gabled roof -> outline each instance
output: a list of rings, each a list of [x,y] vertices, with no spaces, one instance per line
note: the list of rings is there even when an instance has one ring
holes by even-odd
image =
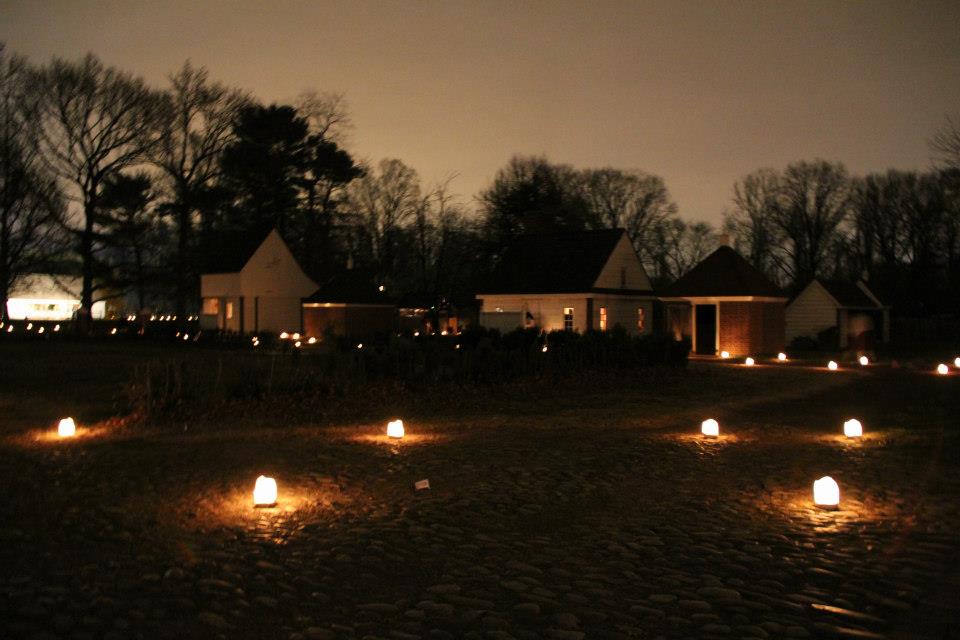
[[[209,274],[220,273],[235,273],[241,271],[256,251],[263,243],[273,230],[272,226],[271,228],[240,232],[223,232],[217,236],[216,245],[208,250],[202,261],[200,272]]]
[[[841,307],[856,308],[882,308],[876,302],[855,283],[848,282],[837,280],[829,280],[818,278],[816,279],[837,302]]]
[[[663,297],[736,297],[745,296],[768,297],[786,297],[783,291],[733,249],[727,246],[721,246],[675,282],[659,294]]]
[[[368,275],[356,270],[348,270],[329,279],[311,296],[303,299],[302,303],[361,304],[392,305],[393,301],[385,291],[380,291],[378,286]]]
[[[626,234],[622,228],[590,231],[562,232],[521,236],[507,246],[501,258],[499,266],[485,285],[480,287],[480,293],[522,294],[578,293],[590,291],[620,240]]]

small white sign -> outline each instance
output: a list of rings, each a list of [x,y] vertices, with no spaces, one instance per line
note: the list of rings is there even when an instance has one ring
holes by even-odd
[[[430,489],[430,484],[428,479],[424,479],[415,482],[415,490],[423,490]]]

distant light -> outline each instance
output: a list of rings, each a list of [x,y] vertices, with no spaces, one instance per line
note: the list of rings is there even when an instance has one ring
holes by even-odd
[[[834,371],[838,369],[838,365],[835,361],[831,360],[830,360],[827,365],[828,369]]]
[[[358,343],[356,348],[358,349],[362,349],[363,347],[363,343]]]
[[[548,352],[548,346],[546,345],[545,344],[542,348],[542,352],[544,353]]]
[[[403,438],[405,434],[404,426],[402,420],[398,419],[397,420],[389,421],[387,427],[387,435],[391,438]]]
[[[295,332],[292,336],[293,339],[296,340],[300,340],[301,337],[299,333]]]
[[[784,362],[787,361],[787,356],[784,352],[779,352],[777,357],[780,362]]]
[[[419,337],[420,333],[419,331],[415,331],[413,335],[415,337]]]
[[[279,338],[283,340],[287,339],[289,336],[289,334],[285,331],[280,333]]]
[[[754,366],[755,362],[753,358],[751,357],[747,357],[744,362],[744,365],[750,367],[750,366]]]
[[[730,358],[730,353],[727,351],[721,351],[720,356],[722,359],[726,359]]]
[[[115,335],[117,332],[117,328],[115,327],[111,329],[110,333],[111,335]]]
[[[60,330],[60,325],[58,324],[56,324],[53,329],[54,332],[59,332]],[[12,330],[12,325],[11,328]]]
[[[382,285],[379,285],[378,290],[381,292],[383,292],[385,289],[384,285],[380,284]]]
[[[185,341],[187,341],[189,338],[189,334],[185,333],[184,332],[183,339]]]
[[[455,349],[460,349],[461,346],[458,342],[455,346]]]
[[[849,438],[855,438],[862,437],[863,433],[862,425],[859,420],[855,419],[849,419],[843,423],[844,435]]]
[[[14,327],[12,324],[7,327],[7,331],[8,333],[12,333],[14,331]]]
[[[278,493],[277,488],[277,484],[274,478],[261,475],[257,478],[253,494],[254,504],[255,507],[271,507],[276,506]]]
[[[960,368],[960,357],[957,357],[953,362],[955,367],[958,368]]]
[[[814,499],[814,503],[818,506],[826,508],[835,508],[839,505],[840,497],[839,485],[829,476],[825,476],[815,481],[813,487]]]
[[[44,326],[40,326],[38,330],[38,334],[41,334],[45,332],[45,328]]]
[[[942,364],[938,364],[937,369],[937,373],[941,375],[945,375],[949,374],[949,369],[946,364],[940,363]]]
[[[156,315],[151,315],[150,318],[151,321],[155,321],[156,319]]]
[[[310,337],[308,340],[308,344],[314,344],[317,342],[317,338],[315,337]]]
[[[860,365],[863,366],[867,366],[869,363],[869,358],[865,355],[861,355],[858,360]]]
[[[26,325],[26,330],[28,331],[32,330],[33,327],[33,323],[31,322]]]
[[[297,340],[298,341],[295,341],[294,345],[296,348],[300,348],[301,346],[301,341]]]
[[[701,431],[704,436],[711,437],[719,437],[719,424],[717,420],[711,418],[703,421],[701,427]]]
[[[444,336],[448,335],[448,331],[446,330],[442,330],[441,335]]]
[[[71,416],[60,420],[58,426],[58,435],[61,437],[73,437],[76,433],[76,427],[75,422]]]
[[[259,346],[260,343],[258,339],[256,338],[254,338],[252,342],[253,346],[255,347]]]

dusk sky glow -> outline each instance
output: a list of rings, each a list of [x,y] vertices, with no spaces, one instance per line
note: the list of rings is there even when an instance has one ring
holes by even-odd
[[[852,172],[929,168],[931,154],[926,142],[951,114],[960,114],[960,4],[953,2],[747,2],[727,3],[689,2],[447,2],[0,2],[0,41],[39,65],[55,55],[75,59],[89,51],[159,87],[187,59],[208,68],[213,79],[249,90],[262,101],[289,101],[305,89],[344,93],[356,127],[346,146],[361,159],[400,158],[430,183],[456,173],[451,190],[470,202],[513,154],[544,154],[552,161],[584,167],[639,169],[663,176],[684,218],[717,222],[729,203],[734,181],[755,169],[818,157],[845,163]]]

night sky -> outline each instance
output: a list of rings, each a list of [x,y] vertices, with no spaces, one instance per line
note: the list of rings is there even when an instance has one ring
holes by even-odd
[[[546,154],[550,160],[585,167],[610,166],[643,170],[663,176],[684,217],[719,222],[737,178],[758,168],[818,157],[844,162],[852,172],[929,167],[928,139],[950,114],[960,114],[960,2],[688,2],[541,2],[102,2],[31,2],[0,2],[0,41],[39,64],[57,55],[74,59],[91,50],[106,62],[139,74],[157,86],[187,58],[208,68],[213,78],[248,90],[263,101],[288,101],[307,88],[345,93],[356,126],[347,147],[362,159],[397,157],[417,169],[428,183],[457,173],[452,190],[470,201],[512,154]]]

